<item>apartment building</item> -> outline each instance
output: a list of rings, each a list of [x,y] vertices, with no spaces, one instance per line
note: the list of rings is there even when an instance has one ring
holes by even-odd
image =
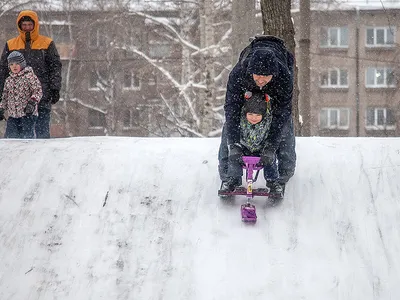
[[[322,136],[364,136],[368,137],[393,136],[400,136],[399,109],[400,105],[399,78],[399,43],[400,9],[370,9],[366,7],[361,9],[311,11],[310,54],[311,81],[310,88],[311,120],[311,135]],[[299,15],[295,13],[295,24],[298,25]]]
[[[164,37],[165,29],[160,23],[152,22],[137,14],[117,15],[111,12],[76,11],[72,12],[39,12],[41,23],[41,33],[52,37],[55,41],[63,63],[62,101],[54,106],[52,121],[52,137],[96,135],[141,136],[165,135],[162,130],[170,120],[166,119],[165,109],[180,109],[177,101],[167,108],[162,99],[173,98],[179,91],[167,81],[164,75],[143,59],[144,55],[154,60],[176,78],[182,78],[182,47],[178,42]],[[311,136],[400,136],[399,55],[399,43],[400,9],[357,9],[313,10],[311,16],[310,52],[311,72],[310,100],[311,106]],[[4,14],[0,19],[0,24],[3,29],[0,33],[0,45],[17,34],[15,22],[17,12]],[[178,27],[180,11],[152,11],[151,15],[156,18],[176,18]],[[299,14],[294,11],[293,15],[296,32],[299,25]],[[227,11],[221,19],[229,21],[230,15]],[[220,22],[224,27],[220,34],[229,26],[229,22]],[[196,38],[200,45],[199,32],[191,32]],[[0,123],[0,135],[4,131],[4,122]],[[220,62],[221,69],[230,63]],[[223,102],[222,90],[218,101]],[[227,71],[221,81],[226,81]],[[230,62],[231,57],[224,57]]]

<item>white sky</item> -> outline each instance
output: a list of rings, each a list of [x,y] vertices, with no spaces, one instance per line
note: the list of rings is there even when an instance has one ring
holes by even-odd
[[[24,300],[105,299],[183,300],[304,299],[377,300],[400,299],[400,138],[297,138],[298,161],[296,174],[287,186],[284,202],[279,207],[269,208],[263,198],[253,200],[257,207],[258,221],[253,227],[243,224],[240,218],[240,204],[246,199],[238,198],[232,202],[223,202],[216,196],[219,185],[216,162],[219,139],[90,137],[28,141],[0,140],[0,299]],[[256,186],[265,184],[261,174]]]

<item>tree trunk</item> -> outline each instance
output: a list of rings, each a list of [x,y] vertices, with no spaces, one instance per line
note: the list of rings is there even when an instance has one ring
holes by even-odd
[[[212,122],[213,118],[212,105],[215,101],[215,88],[214,79],[215,75],[214,66],[214,60],[212,50],[208,49],[214,44],[214,30],[213,26],[214,20],[214,0],[201,0],[200,27],[200,47],[203,51],[201,57],[202,82],[205,84],[205,89],[202,93],[200,102],[202,105],[200,108],[200,114],[202,117],[200,132],[205,135],[212,130]]]
[[[253,36],[262,32],[262,25],[258,18],[256,18],[255,0],[232,0],[232,18],[231,22],[232,30],[232,36],[231,40],[232,50],[232,65],[236,64],[238,60],[240,52],[249,44],[249,38]]]
[[[264,34],[273,35],[278,37],[284,40],[290,52],[295,56],[295,46],[296,46],[294,37],[295,35],[294,28],[291,16],[291,0],[260,0],[261,6],[262,18]],[[297,83],[297,65],[295,65],[294,83],[293,104],[293,115],[296,135],[300,135],[301,131],[301,126],[299,117],[298,98],[299,91]]]
[[[311,19],[310,4],[310,0],[300,0],[300,26],[298,44],[299,42],[299,57],[298,64],[301,75],[298,79],[299,91],[299,110],[302,117],[302,125],[301,136],[311,136],[311,117],[310,94],[310,25]]]

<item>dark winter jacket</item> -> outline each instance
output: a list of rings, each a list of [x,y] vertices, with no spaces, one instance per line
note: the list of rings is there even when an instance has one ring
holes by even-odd
[[[282,40],[272,36],[266,38],[254,40],[250,51],[245,58],[246,49],[242,51],[238,62],[234,67],[229,76],[226,95],[225,110],[226,124],[228,144],[238,143],[240,139],[240,122],[241,110],[245,100],[244,95],[246,91],[255,92],[260,91],[253,78],[251,72],[258,72],[266,71],[262,75],[273,74],[273,79],[260,90],[271,95],[272,121],[266,144],[273,152],[277,149],[282,138],[282,130],[286,124],[290,121],[292,109],[293,77],[293,71],[294,59],[292,54],[286,49]],[[274,55],[272,61],[263,60],[262,58],[265,53]],[[250,60],[252,67],[248,70]]]
[[[51,97],[51,90],[55,90],[60,91],[61,87],[61,72],[62,66],[58,52],[52,39],[48,37],[39,34],[39,20],[37,15],[34,11],[26,10],[19,13],[16,21],[19,34],[18,36],[7,41],[0,60],[0,94],[2,94],[5,80],[9,74],[7,58],[12,51],[16,50],[22,53],[26,59],[27,65],[31,66],[42,85],[43,96],[41,101],[39,102],[39,106],[51,108],[50,95]],[[19,25],[19,21],[25,16],[30,17],[34,22],[34,29],[30,33],[30,42],[26,43],[26,33],[22,31]]]

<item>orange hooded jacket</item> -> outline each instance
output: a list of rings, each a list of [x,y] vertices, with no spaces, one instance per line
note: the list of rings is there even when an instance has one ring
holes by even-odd
[[[21,52],[24,56],[28,66],[31,66],[42,85],[43,97],[38,106],[43,106],[51,108],[50,96],[51,90],[56,90],[60,91],[61,87],[61,72],[62,66],[60,58],[54,42],[50,37],[40,35],[39,30],[40,27],[38,15],[34,11],[28,10],[24,10],[19,13],[16,22],[19,33],[17,37],[8,40],[6,44],[0,59],[0,96],[2,93],[5,80],[8,77],[9,73],[7,58],[11,52],[16,50]],[[26,32],[22,31],[19,25],[19,23],[23,17],[30,17],[34,23],[34,27],[30,33],[30,42],[27,43],[27,37]]]

